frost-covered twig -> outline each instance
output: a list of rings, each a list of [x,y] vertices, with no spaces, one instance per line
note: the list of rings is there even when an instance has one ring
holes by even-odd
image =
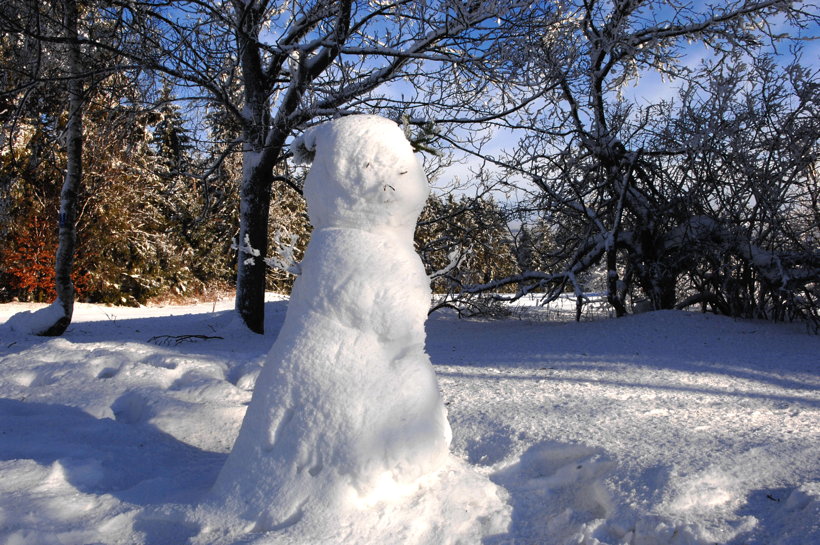
[[[249,234],[246,233],[243,246],[239,246],[235,239],[231,245],[231,249],[235,250],[250,256],[243,261],[247,265],[252,265],[255,258],[260,256],[261,254],[260,250],[253,248],[250,242]]]
[[[279,230],[274,234],[273,247],[273,251],[274,255],[264,260],[267,265],[272,268],[284,271],[297,276],[301,274],[301,265],[295,256],[295,252],[298,240],[298,235],[292,233],[287,235],[287,241],[283,242],[284,231]]]
[[[448,254],[448,263],[445,267],[434,272],[429,275],[430,280],[448,275],[453,270],[461,266],[461,265],[467,256],[461,252],[458,248],[451,250]]]
[[[148,341],[148,343],[153,343],[162,346],[180,345],[185,342],[193,342],[199,340],[204,340],[223,339],[223,336],[213,336],[194,334],[187,334],[185,335],[179,335],[175,336],[169,335],[163,335],[151,337]]]

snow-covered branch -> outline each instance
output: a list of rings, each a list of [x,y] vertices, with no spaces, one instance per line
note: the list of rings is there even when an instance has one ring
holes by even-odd
[[[297,276],[301,274],[301,263],[296,259],[295,254],[299,237],[295,234],[288,234],[281,230],[277,230],[274,236],[272,251],[274,255],[265,259],[265,262],[269,267],[284,271],[290,274]],[[287,240],[284,239],[287,234]]]
[[[249,265],[253,264],[255,261],[261,254],[260,250],[251,246],[250,237],[246,233],[243,244],[238,245],[236,240],[233,241],[231,245],[231,249],[238,252],[241,255],[249,256],[242,259],[241,260],[244,264]]]

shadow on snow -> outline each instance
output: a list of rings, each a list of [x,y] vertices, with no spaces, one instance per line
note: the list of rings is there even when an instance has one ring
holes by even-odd
[[[142,506],[178,501],[187,501],[210,487],[227,455],[202,450],[182,442],[169,435],[149,426],[133,426],[107,418],[98,419],[77,408],[61,405],[0,399],[0,460],[31,460],[45,467],[59,463],[69,484],[81,492],[92,494],[109,494],[125,502]]]

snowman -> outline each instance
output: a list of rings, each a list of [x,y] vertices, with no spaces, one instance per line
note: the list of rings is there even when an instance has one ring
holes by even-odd
[[[212,492],[256,532],[280,531],[301,524],[301,532],[337,532],[370,506],[418,487],[418,480],[439,470],[447,461],[451,433],[431,363],[424,349],[424,325],[431,296],[429,280],[412,242],[415,223],[429,193],[426,177],[399,125],[378,116],[356,115],[335,120],[308,131],[297,145],[315,156],[303,190],[313,231],[293,290],[284,324],[261,372],[237,440]]]

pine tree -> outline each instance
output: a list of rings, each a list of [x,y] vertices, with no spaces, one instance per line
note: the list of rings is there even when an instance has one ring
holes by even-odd
[[[166,171],[164,175],[170,177],[177,176],[190,169],[190,156],[192,145],[192,139],[185,125],[179,107],[176,103],[172,86],[166,79],[161,87],[157,101],[156,120],[153,127],[153,135],[152,144],[159,161],[159,165]]]

